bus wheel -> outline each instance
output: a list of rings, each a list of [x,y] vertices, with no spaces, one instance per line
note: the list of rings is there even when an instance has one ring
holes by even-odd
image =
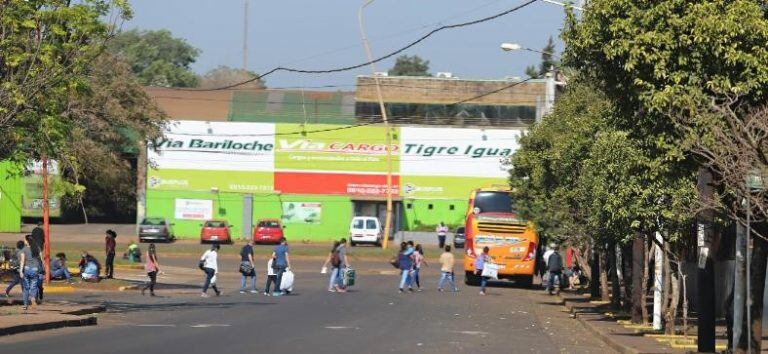
[[[467,285],[474,286],[478,286],[480,283],[480,277],[476,276],[473,272],[466,271],[468,272],[465,272],[465,284]]]

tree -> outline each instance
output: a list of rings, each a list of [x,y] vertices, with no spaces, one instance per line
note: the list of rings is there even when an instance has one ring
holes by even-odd
[[[559,67],[559,62],[553,58],[556,53],[555,48],[555,44],[553,38],[550,36],[546,45],[541,51],[541,57],[542,61],[539,65],[538,69],[534,66],[528,66],[525,71],[527,76],[534,78],[539,77],[545,74],[554,68]]]
[[[766,100],[768,84],[768,51],[763,48],[768,39],[768,20],[763,2],[751,0],[721,1],[667,0],[663,1],[593,0],[579,19],[570,13],[563,36],[566,43],[566,62],[594,80],[623,113],[610,123],[614,126],[626,130],[647,149],[654,152],[655,160],[668,165],[676,165],[679,170],[698,170],[703,179],[714,171],[713,188],[702,188],[699,198],[700,219],[703,224],[711,224],[716,210],[731,215],[745,215],[739,203],[727,202],[740,193],[733,180],[742,186],[748,175],[725,179],[719,171],[727,170],[726,159],[711,159],[705,151],[716,151],[723,143],[716,140],[717,130],[729,126],[738,127],[737,139],[749,137],[744,130],[748,125],[746,113]],[[714,318],[701,312],[699,326],[699,351],[714,350]],[[754,332],[755,348],[760,350],[762,302],[754,300],[751,328]],[[758,241],[753,264],[764,264],[768,244]],[[751,142],[743,145],[753,150],[761,145]],[[702,284],[699,289],[712,291],[711,283]],[[701,311],[712,310],[705,299]],[[715,253],[718,242],[711,242],[711,254]],[[764,279],[764,266],[755,277]],[[705,274],[709,276],[713,272],[708,264]],[[753,288],[763,289],[761,279]],[[720,205],[720,210],[712,208],[712,201]],[[708,236],[713,229],[705,226],[705,232]],[[702,260],[710,264],[709,257],[703,255]],[[746,350],[746,340],[738,345]],[[733,144],[732,140],[726,139],[725,144]],[[767,216],[758,214],[763,222]],[[742,333],[748,333],[746,325]]]
[[[202,77],[200,87],[203,88],[211,88],[222,87],[246,81],[254,78],[258,76],[256,72],[240,69],[232,68],[228,66],[220,66],[209,71]],[[262,79],[259,79],[237,87],[239,88],[244,89],[263,89],[267,87]]]
[[[199,77],[191,70],[190,65],[196,61],[200,51],[192,46],[182,39],[173,37],[169,30],[143,31],[134,29],[119,34],[109,42],[109,51],[129,63],[132,71],[138,78],[141,85],[169,87],[196,87],[199,83]]]
[[[396,62],[393,68],[389,70],[388,74],[392,76],[433,76],[429,72],[429,60],[424,60],[417,55],[412,56],[402,55],[396,59]]]

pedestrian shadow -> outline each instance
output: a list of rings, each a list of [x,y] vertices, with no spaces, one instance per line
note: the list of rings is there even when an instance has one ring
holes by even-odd
[[[199,309],[228,309],[239,306],[268,305],[275,305],[274,303],[264,302],[226,302],[183,301],[179,302],[147,303],[113,302],[108,302],[104,303],[107,313],[119,314],[123,313],[144,311],[163,312],[170,312],[182,310]]]

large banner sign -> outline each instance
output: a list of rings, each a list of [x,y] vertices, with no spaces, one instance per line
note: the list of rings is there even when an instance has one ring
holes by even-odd
[[[321,221],[322,213],[322,204],[315,202],[282,202],[283,207],[282,220],[284,224],[316,224]]]
[[[472,189],[495,183],[504,183],[508,177],[506,160],[517,149],[522,130],[415,127],[393,128],[391,143],[387,144],[386,128],[378,126],[349,127],[340,125],[178,121],[170,123],[165,137],[151,143],[148,188],[163,190],[218,190],[223,192],[345,195],[382,199],[387,193],[387,152],[392,154],[392,192],[396,197],[417,198],[465,198]]]
[[[213,204],[213,200],[183,199],[175,199],[175,209],[174,216],[176,219],[197,220],[208,220],[212,218]]]

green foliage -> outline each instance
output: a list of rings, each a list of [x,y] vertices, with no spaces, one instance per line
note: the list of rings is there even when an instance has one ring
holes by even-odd
[[[429,60],[424,60],[417,55],[412,56],[402,55],[396,59],[396,62],[393,68],[389,70],[388,74],[392,76],[433,76],[429,72]]]
[[[250,80],[258,76],[256,72],[224,66],[223,65],[209,71],[202,77],[200,87],[203,88],[216,88],[243,82]],[[262,78],[239,86],[239,88],[264,89],[266,86]]]
[[[530,66],[526,67],[525,71],[526,75],[533,78],[541,76],[553,69],[560,66],[560,62],[554,59],[556,52],[555,44],[553,38],[550,36],[545,47],[541,51],[541,57],[542,61],[539,65],[538,69],[534,66]]]
[[[109,51],[129,63],[132,71],[138,78],[142,85],[169,87],[196,87],[201,79],[189,68],[196,60],[201,51],[188,44],[185,40],[173,37],[170,31],[166,30],[148,31],[141,31],[134,29],[118,34],[109,44]]]

